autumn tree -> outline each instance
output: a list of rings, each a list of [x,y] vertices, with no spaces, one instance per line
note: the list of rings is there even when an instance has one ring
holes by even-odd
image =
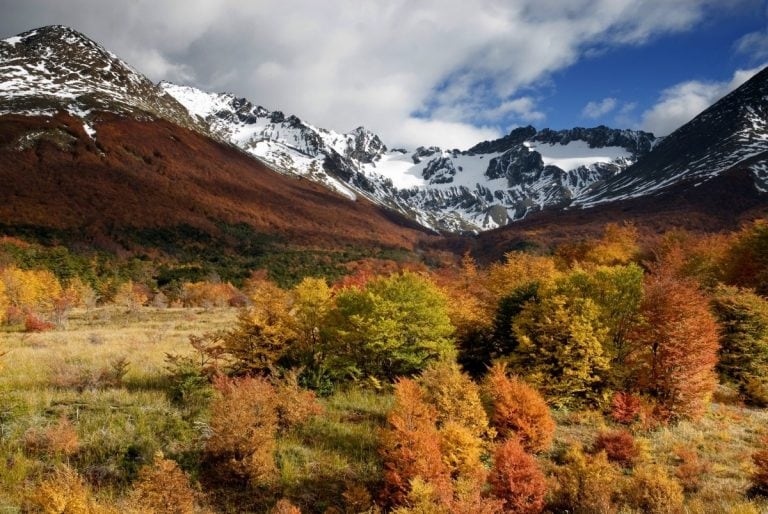
[[[295,336],[293,321],[290,314],[291,296],[269,280],[255,280],[250,284],[253,306],[242,310],[238,318],[237,326],[229,332],[224,341],[224,348],[233,360],[232,372],[239,375],[269,374],[280,358],[284,356]]]
[[[117,510],[98,504],[93,498],[92,493],[78,473],[73,469],[63,464],[57,468],[32,489],[26,500],[24,512],[37,512],[63,514],[117,514]]]
[[[504,501],[504,511],[509,513],[530,514],[537,514],[543,510],[546,490],[546,479],[535,459],[525,451],[515,438],[511,438],[502,442],[497,448],[494,455],[493,464],[489,477],[489,481],[493,495]]]
[[[148,293],[146,288],[129,280],[129,281],[122,283],[118,288],[113,298],[113,302],[130,312],[134,312],[144,305],[145,305],[148,300]]]
[[[768,447],[768,438],[763,438],[763,448],[759,450],[752,455],[752,459],[754,467],[751,477],[752,487],[753,492],[768,497]]]
[[[236,380],[220,377],[215,382],[218,395],[211,404],[210,436],[206,443],[206,455],[214,470],[248,482],[254,486],[261,486],[269,483],[276,477],[276,467],[274,458],[275,444],[275,436],[278,426],[277,400],[274,388],[264,377],[246,377]]]
[[[606,398],[607,377],[610,367],[610,360],[604,349],[608,331],[600,322],[601,313],[597,305],[589,298],[571,298],[561,295],[553,295],[536,302],[527,303],[513,325],[513,330],[520,344],[510,358],[514,371],[519,373],[554,405],[575,405],[587,403],[599,403]]]
[[[331,347],[328,366],[340,373],[391,379],[416,373],[425,367],[433,359],[455,355],[455,350],[451,337],[453,330],[446,308],[446,298],[432,282],[423,276],[408,271],[400,274],[377,278],[368,282],[363,289],[351,288],[340,291],[336,298],[336,306],[332,313],[328,336],[333,343]]]
[[[481,402],[479,387],[467,374],[463,373],[455,362],[445,360],[432,363],[424,370],[419,380],[424,392],[425,399],[436,409],[438,426],[443,426],[451,422],[467,427],[473,434],[479,437],[486,436],[488,429],[488,418]]]
[[[511,252],[505,255],[505,262],[492,264],[489,269],[486,281],[486,287],[490,293],[489,299],[493,304],[494,309],[498,301],[521,287],[535,282],[546,288],[553,283],[560,275],[553,258],[546,256],[540,256],[522,252]]]
[[[502,438],[512,438],[517,439],[526,451],[535,453],[546,451],[550,446],[554,433],[555,425],[545,401],[537,391],[518,378],[508,376],[505,364],[497,364],[492,367],[485,380],[483,390],[489,401],[491,413],[491,424]]]
[[[330,391],[330,372],[325,367],[325,361],[327,357],[328,347],[325,335],[329,315],[334,305],[333,291],[324,279],[312,278],[304,278],[292,291],[292,307],[290,311],[295,339],[288,353],[292,364],[303,368],[302,381],[314,389],[325,392]]]
[[[380,450],[384,466],[384,488],[382,492],[382,498],[387,504],[395,507],[406,505],[413,481],[418,478],[427,484],[441,504],[446,505],[450,504],[453,494],[449,470],[441,456],[441,439],[436,427],[437,413],[433,407],[426,403],[423,392],[417,383],[410,379],[400,379],[395,386],[395,402],[387,417],[387,427],[382,431]]]
[[[627,335],[638,320],[640,303],[643,295],[643,270],[635,264],[610,266],[598,266],[586,269],[577,268],[560,281],[557,286],[557,292],[571,298],[590,298],[599,309],[599,321],[607,330],[607,338],[605,339],[604,352],[611,360],[613,371],[613,386],[619,386],[623,381],[620,375],[629,351]]]
[[[715,366],[717,362],[718,342],[718,330],[707,299],[690,280],[680,279],[666,267],[657,267],[645,280],[645,296],[640,307],[644,322],[635,327],[629,337],[632,348],[629,359],[633,376],[640,390],[655,399],[661,417],[665,419],[676,417],[696,417],[703,413],[707,401],[716,386]]]
[[[731,287],[722,287],[715,292],[712,301],[712,307],[720,326],[720,348],[718,370],[722,378],[735,382],[748,400],[759,405],[768,405],[768,301],[748,290]]]
[[[0,270],[0,280],[3,284],[4,294],[9,305],[18,309],[48,312],[52,310],[54,300],[62,293],[62,287],[58,280],[49,270],[24,270],[11,266]]]
[[[768,295],[768,220],[757,220],[737,233],[731,246],[725,257],[724,270],[726,282],[737,286],[754,288],[759,295]]]

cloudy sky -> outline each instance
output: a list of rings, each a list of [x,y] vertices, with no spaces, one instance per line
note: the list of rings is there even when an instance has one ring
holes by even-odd
[[[750,77],[768,61],[768,30],[765,0],[250,0],[122,0],[0,0],[0,38],[47,24],[66,24],[97,40],[154,80],[169,80],[215,91],[229,91],[269,108],[295,114],[316,125],[346,132],[361,124],[381,134],[387,144],[410,146],[428,144],[464,148],[478,141],[498,136],[519,125],[559,128],[601,125],[646,129],[664,136]]]

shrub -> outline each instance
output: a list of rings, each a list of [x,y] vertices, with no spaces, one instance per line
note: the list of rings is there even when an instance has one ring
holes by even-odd
[[[682,447],[675,450],[675,454],[679,461],[675,473],[676,478],[678,479],[686,492],[694,492],[699,489],[702,475],[708,470],[708,465],[700,461],[697,451]]]
[[[636,462],[640,454],[640,450],[636,444],[633,436],[627,430],[615,430],[617,431],[600,432],[596,438],[594,443],[593,450],[596,453],[604,451],[609,461],[614,462],[624,467],[632,467]]]
[[[625,492],[625,498],[628,505],[642,512],[650,514],[673,514],[682,512],[684,498],[682,486],[674,479],[669,477],[664,467],[657,465],[649,465],[640,468],[635,471]]]
[[[287,499],[280,499],[270,511],[270,514],[301,514],[301,510],[293,504]]]
[[[752,454],[752,459],[754,466],[754,470],[751,477],[752,487],[753,492],[766,496],[768,496],[768,449],[763,449]],[[763,441],[768,444],[768,437]]]
[[[449,469],[452,478],[456,479],[460,477],[473,478],[484,477],[485,468],[481,459],[483,453],[483,441],[473,434],[471,430],[464,426],[454,422],[448,422],[439,431],[441,442],[441,452],[443,456],[443,461]]]
[[[54,387],[65,388],[72,388],[82,391],[88,389],[96,389],[122,387],[124,377],[128,370],[129,363],[125,357],[117,357],[111,361],[109,365],[94,369],[86,367],[84,363],[73,361],[63,361],[52,363],[50,370],[49,381]]]
[[[534,453],[547,450],[551,444],[555,428],[555,424],[550,414],[549,409],[541,396],[537,391],[516,377],[507,377],[505,365],[496,364],[491,369],[485,380],[483,390],[491,405],[491,424],[503,438],[517,438],[526,450]]]
[[[77,472],[67,466],[59,466],[51,474],[31,490],[25,502],[25,512],[35,512],[63,514],[116,514],[118,511],[98,505],[93,501],[91,493]]]
[[[298,384],[298,374],[294,371],[287,374],[280,380],[276,382],[275,389],[277,401],[277,410],[280,428],[286,430],[305,423],[310,419],[323,413],[323,407],[317,400],[315,393],[312,391],[304,389]]]
[[[52,330],[56,327],[54,323],[44,320],[37,314],[29,310],[24,317],[24,332],[43,332]]]
[[[544,475],[533,457],[526,453],[522,446],[514,439],[508,439],[500,444],[497,448],[494,455],[494,463],[489,475],[489,484],[494,495],[504,501],[504,508],[506,512],[526,514],[527,513],[534,514],[543,511],[546,488],[546,483]]]
[[[615,422],[625,424],[630,424],[640,419],[643,409],[641,398],[626,392],[618,392],[614,394],[611,403],[611,417]]]
[[[409,379],[400,379],[395,386],[395,402],[387,417],[388,426],[381,434],[380,452],[384,467],[384,486],[381,499],[387,504],[393,506],[401,506],[405,504],[411,490],[412,481],[418,478],[424,481],[437,496],[442,504],[449,504],[452,494],[449,471],[442,458],[441,451],[441,440],[435,425],[437,414],[434,408],[425,402],[423,393],[417,383]]]
[[[225,476],[230,475],[234,478],[246,480],[255,486],[266,485],[275,478],[276,470],[274,455],[275,447],[275,435],[278,426],[277,403],[274,387],[265,379],[249,377],[236,380],[219,377],[214,384],[218,394],[211,405],[210,436],[206,443],[206,457],[216,472],[223,471]]]
[[[564,464],[557,467],[554,474],[556,483],[556,487],[553,495],[552,506],[556,511],[565,511],[577,514],[608,514],[616,512],[615,498],[617,494],[617,488],[621,478],[618,470],[608,462],[606,455],[602,452],[592,456],[587,455],[578,447],[571,447],[564,456]]]
[[[146,466],[140,469],[136,480],[129,495],[129,504],[135,507],[137,511],[142,512],[146,511],[165,514],[191,514],[199,510],[198,501],[199,494],[190,486],[188,475],[181,470],[175,462],[164,458],[162,453],[158,453],[150,466]]]
[[[713,297],[712,306],[721,328],[720,335],[720,347],[718,369],[723,378],[735,381],[749,402],[758,405],[764,404],[768,395],[768,379],[765,378],[768,373],[768,301],[748,290],[722,286]]]
[[[31,428],[24,434],[24,440],[26,449],[31,452],[36,453],[46,454],[50,456],[58,456],[69,457],[77,453],[80,447],[78,435],[74,428],[66,417],[61,417],[57,423],[44,429]]]
[[[484,437],[488,430],[488,421],[486,413],[483,407],[478,386],[469,376],[461,372],[457,363],[450,361],[439,361],[429,365],[422,374],[419,382],[423,389],[426,400],[436,408],[438,428],[450,423],[454,423],[466,427],[470,433],[477,437]]]

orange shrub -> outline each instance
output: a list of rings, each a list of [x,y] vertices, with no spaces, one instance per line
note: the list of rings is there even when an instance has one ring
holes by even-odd
[[[507,377],[505,365],[497,364],[491,368],[484,385],[484,393],[489,399],[492,407],[491,424],[498,432],[501,437],[508,438],[519,438],[520,442],[526,450],[534,453],[544,451],[549,448],[554,433],[555,425],[545,401],[537,391],[517,377]]]
[[[57,424],[51,426],[44,429],[31,428],[25,433],[24,438],[25,446],[29,452],[42,453],[52,456],[60,456],[69,457],[75,454],[79,449],[79,439],[77,433],[69,421],[66,417],[61,417]]]
[[[626,392],[618,392],[613,395],[611,406],[611,418],[618,423],[626,424],[630,424],[636,421],[640,418],[642,411],[642,403],[639,397]]]
[[[181,470],[175,462],[164,458],[162,453],[157,453],[154,458],[152,465],[146,466],[139,470],[138,477],[129,496],[129,504],[136,507],[137,512],[151,512],[167,514],[190,514],[199,510],[198,501],[198,494],[190,485],[188,475]]]
[[[210,427],[212,434],[206,444],[206,456],[217,472],[224,471],[235,478],[244,479],[254,485],[269,484],[277,474],[274,457],[275,445],[275,436],[278,425],[277,402],[274,388],[266,379],[249,377],[236,380],[220,377],[213,383],[219,394],[211,404],[211,416]]]
[[[29,310],[24,317],[24,332],[43,332],[51,330],[55,328],[55,324],[51,322],[45,320],[35,313]]]
[[[312,391],[304,389],[298,384],[298,374],[294,372],[290,372],[281,380],[277,382],[275,387],[277,402],[277,410],[281,429],[288,429],[306,422],[310,419],[323,413],[323,407],[317,400],[315,393]]]
[[[494,455],[494,464],[489,476],[489,481],[493,494],[498,498],[504,501],[504,508],[505,512],[525,514],[535,514],[543,511],[546,488],[546,479],[535,459],[526,452],[516,439],[508,439],[498,446]]]
[[[756,493],[768,496],[768,449],[762,449],[752,455],[752,460],[755,468],[752,474],[751,479],[753,485],[753,489]],[[768,444],[768,438],[764,441]]]
[[[443,504],[449,504],[452,496],[452,490],[449,471],[442,458],[441,451],[441,439],[435,426],[437,415],[435,409],[425,403],[423,394],[417,383],[409,379],[400,379],[395,386],[395,402],[387,417],[388,427],[382,432],[380,451],[384,466],[384,486],[381,497],[384,502],[391,506],[404,505],[411,490],[412,481],[419,478],[425,482]]]
[[[301,510],[289,501],[285,499],[280,499],[271,510],[269,514],[301,514]]]
[[[707,472],[709,467],[706,462],[701,462],[697,452],[683,447],[675,449],[675,454],[679,461],[675,473],[676,478],[678,479],[686,492],[694,492],[699,489],[702,475]]]
[[[230,283],[204,282],[196,282],[192,283],[183,283],[180,298],[185,307],[202,307],[206,308],[236,306],[243,305],[245,301],[244,295]]]
[[[624,467],[632,467],[640,455],[640,451],[636,444],[633,436],[627,430],[615,430],[617,431],[600,432],[595,441],[593,449],[595,453],[604,451],[609,461],[614,462]]]

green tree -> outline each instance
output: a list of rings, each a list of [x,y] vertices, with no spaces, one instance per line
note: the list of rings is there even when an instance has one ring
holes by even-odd
[[[550,403],[560,406],[578,405],[584,403],[598,403],[606,399],[606,376],[610,368],[610,358],[604,351],[605,341],[609,331],[600,323],[601,311],[590,298],[571,298],[561,295],[553,295],[537,303],[528,302],[512,327],[520,344],[510,359],[516,371],[544,395]]]
[[[638,321],[640,305],[643,297],[643,270],[635,264],[611,266],[599,266],[588,270],[576,269],[557,284],[558,293],[573,298],[583,297],[591,299],[600,310],[599,321],[608,331],[604,352],[612,361],[612,369],[619,374],[629,351],[627,337],[631,329]],[[614,385],[618,386],[622,380],[618,377],[614,377]]]
[[[332,344],[329,368],[340,370],[345,370],[349,373],[389,379],[415,374],[425,367],[429,361],[444,356],[454,356],[455,350],[451,337],[453,330],[447,311],[445,297],[433,283],[421,275],[407,272],[369,281],[364,288],[348,288],[338,293],[328,336]]]
[[[750,401],[759,404],[768,401],[768,301],[749,290],[732,287],[721,287],[715,293],[712,300],[712,307],[720,326],[720,350],[718,368],[719,373],[723,379],[734,381]]]

